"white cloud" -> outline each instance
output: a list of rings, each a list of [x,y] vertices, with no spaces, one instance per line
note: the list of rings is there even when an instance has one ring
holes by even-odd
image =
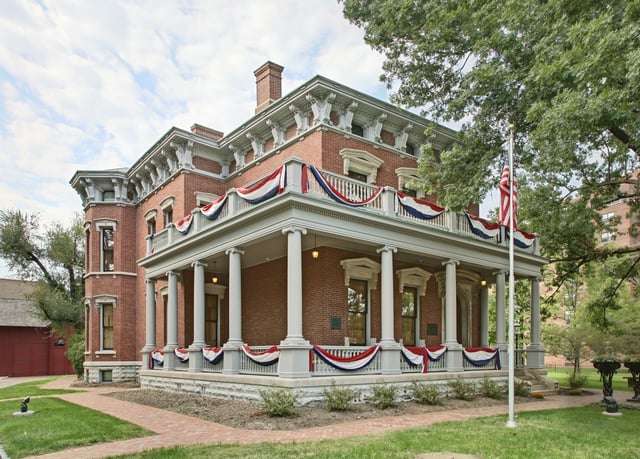
[[[0,167],[4,172],[0,187],[0,209],[17,208],[39,213],[44,223],[55,221],[68,222],[75,211],[81,211],[80,199],[67,183],[75,171],[129,166],[172,126],[188,129],[194,122],[228,132],[252,116],[255,105],[254,70],[268,60],[284,65],[283,92],[288,92],[318,73],[378,97],[386,97],[386,89],[378,82],[382,59],[362,41],[362,32],[343,19],[340,4],[331,0],[239,0],[232,2],[225,0],[112,0],[107,2],[76,0],[5,0],[0,11],[0,128]],[[0,278],[8,274],[0,262]]]

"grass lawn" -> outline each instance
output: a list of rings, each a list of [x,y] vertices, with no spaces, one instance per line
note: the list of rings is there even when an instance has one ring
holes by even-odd
[[[605,416],[601,406],[586,407],[521,413],[516,417],[518,428],[505,428],[507,416],[499,416],[437,424],[428,427],[367,436],[339,440],[301,443],[264,443],[252,445],[223,445],[176,447],[153,450],[138,454],[122,456],[117,458],[174,459],[211,457],[238,458],[296,458],[300,457],[331,458],[413,458],[417,455],[429,452],[453,452],[479,455],[485,459],[494,458],[536,458],[573,459],[577,457],[591,459],[617,457],[624,458],[637,457],[638,425],[640,421],[640,410],[622,410],[624,416],[618,417]],[[277,432],[265,432],[265,437],[277,438]]]
[[[32,398],[28,408],[36,413],[29,416],[14,416],[13,413],[20,410],[20,403],[15,400],[0,402],[0,441],[8,455],[13,459],[31,455],[42,454],[90,444],[150,435],[147,430],[114,417],[55,398]]]
[[[569,376],[573,370],[572,368],[562,367],[555,368],[549,367],[547,369],[548,373],[547,377],[551,379],[557,380],[562,387],[569,387]],[[627,380],[623,378],[631,375],[626,368],[621,367],[614,376],[612,382],[614,393],[614,399],[617,391],[622,391],[633,392],[633,389],[627,386]],[[602,390],[603,386],[598,373],[594,368],[583,368],[579,371],[582,375],[586,375],[588,379],[582,388],[589,389]]]
[[[31,381],[3,388],[0,388],[0,400],[4,400],[8,399],[17,398],[23,399],[28,396],[52,395],[59,394],[76,392],[75,390],[65,389],[42,389],[40,386],[52,381],[57,378],[49,378],[51,379],[46,379]]]

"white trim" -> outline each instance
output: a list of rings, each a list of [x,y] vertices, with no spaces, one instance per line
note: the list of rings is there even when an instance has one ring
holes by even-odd
[[[381,264],[368,258],[356,258],[352,259],[347,259],[339,261],[345,272],[345,286],[349,286],[349,282],[352,277],[358,279],[370,281],[369,289],[373,290],[377,289],[378,275],[381,270]]]
[[[367,176],[367,184],[376,184],[378,170],[385,162],[367,151],[347,148],[343,148],[339,153],[343,160],[343,171],[344,175],[348,175],[350,170]]]

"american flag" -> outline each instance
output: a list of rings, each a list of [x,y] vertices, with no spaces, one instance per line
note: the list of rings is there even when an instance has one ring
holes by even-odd
[[[500,196],[499,219],[501,224],[509,227],[512,216],[511,211],[513,211],[513,226],[514,230],[517,229],[517,201],[518,203],[517,194],[517,183],[514,176],[513,183],[513,189],[512,193],[513,201],[513,206],[511,210],[510,202],[509,181],[510,169],[508,165],[505,165],[503,169],[499,186],[500,192]]]

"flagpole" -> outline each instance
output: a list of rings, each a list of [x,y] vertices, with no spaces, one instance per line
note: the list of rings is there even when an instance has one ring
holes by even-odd
[[[515,279],[514,272],[514,221],[515,221],[513,196],[514,178],[514,168],[513,164],[514,146],[514,131],[515,127],[512,123],[509,127],[510,132],[508,153],[509,169],[509,277],[509,317],[508,340],[508,420],[505,427],[512,428],[518,427],[515,421],[515,369],[514,340],[514,313],[515,309],[514,304]]]

